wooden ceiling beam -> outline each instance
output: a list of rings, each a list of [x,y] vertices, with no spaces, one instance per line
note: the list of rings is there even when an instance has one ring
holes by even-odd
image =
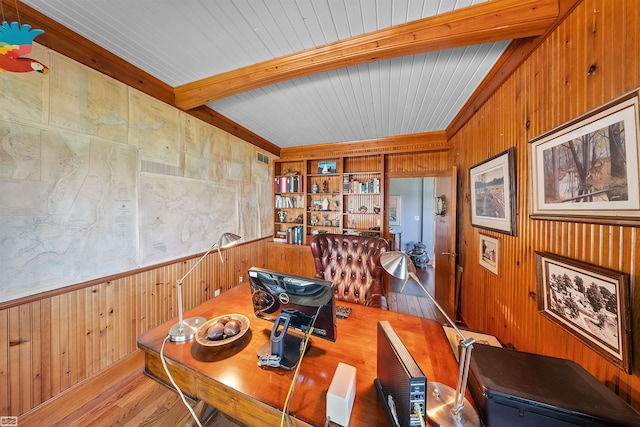
[[[558,0],[496,0],[430,17],[295,53],[206,78],[179,86],[175,88],[175,102],[178,107],[186,110],[194,108],[216,100],[268,85],[316,73],[349,66],[403,56],[476,44],[538,36],[558,17]]]

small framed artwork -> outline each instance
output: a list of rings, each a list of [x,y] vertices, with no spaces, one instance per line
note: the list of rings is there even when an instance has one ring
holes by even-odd
[[[558,219],[581,222],[637,225],[640,220],[639,152],[638,148],[639,134],[638,91],[633,91],[570,121],[530,141],[530,177],[532,194],[531,217],[542,219]]]
[[[337,171],[336,164],[338,163],[335,161],[322,161],[318,162],[318,174],[335,174]]]
[[[485,161],[470,168],[469,173],[471,200],[471,225],[477,227],[488,229],[510,235],[516,235],[516,190],[514,148],[511,148]]]
[[[389,195],[389,206],[388,210],[389,214],[389,226],[400,226],[401,224],[400,218],[401,218],[401,195]]]
[[[494,274],[498,276],[499,256],[499,240],[495,238],[486,235],[480,234],[479,245],[479,264]]]
[[[629,290],[629,275],[623,273],[553,254],[536,252],[536,271],[539,313],[564,329],[610,362],[629,373],[631,369]]]

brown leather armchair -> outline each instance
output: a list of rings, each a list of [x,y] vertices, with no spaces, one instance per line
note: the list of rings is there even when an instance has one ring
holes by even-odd
[[[377,307],[381,307],[384,294],[383,277],[384,271],[380,263],[380,255],[389,250],[388,242],[383,238],[336,234],[319,234],[313,236],[310,242],[310,247],[314,260],[316,272],[314,277],[332,282],[335,299]]]

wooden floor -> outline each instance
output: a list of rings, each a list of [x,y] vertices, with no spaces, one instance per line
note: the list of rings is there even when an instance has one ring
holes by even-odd
[[[143,365],[142,353],[138,351],[124,362],[112,369],[120,374],[107,373],[94,379],[42,408],[37,409],[19,418],[19,425],[41,425],[73,427],[78,426],[191,426],[196,425],[181,399],[175,391],[145,376],[142,371]],[[419,287],[410,281],[403,293],[399,293],[402,281],[391,281],[387,301],[390,310],[443,321],[430,300]],[[222,414],[203,405],[188,401],[203,422],[203,426],[214,427],[242,427]],[[429,266],[425,269],[418,269],[418,275],[422,284],[433,294],[433,269]]]
[[[425,295],[423,290],[412,280],[408,281],[403,292],[400,293],[403,283],[400,279],[391,278],[389,284],[389,291],[387,295],[387,302],[389,310],[431,319],[435,320],[441,323],[446,323],[446,319],[441,315],[428,296]],[[434,293],[434,270],[432,266],[428,266],[425,268],[417,268],[417,274],[420,281],[432,296]]]

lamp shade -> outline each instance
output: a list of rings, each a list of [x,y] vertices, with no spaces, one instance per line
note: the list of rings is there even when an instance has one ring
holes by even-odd
[[[403,280],[407,280],[410,273],[416,273],[415,267],[408,255],[403,252],[396,251],[382,253],[380,259],[381,265],[386,272],[397,278]]]
[[[241,237],[237,235],[232,233],[227,232],[222,234],[219,240],[218,245],[219,248],[224,248],[230,246],[234,244],[241,239]]]

